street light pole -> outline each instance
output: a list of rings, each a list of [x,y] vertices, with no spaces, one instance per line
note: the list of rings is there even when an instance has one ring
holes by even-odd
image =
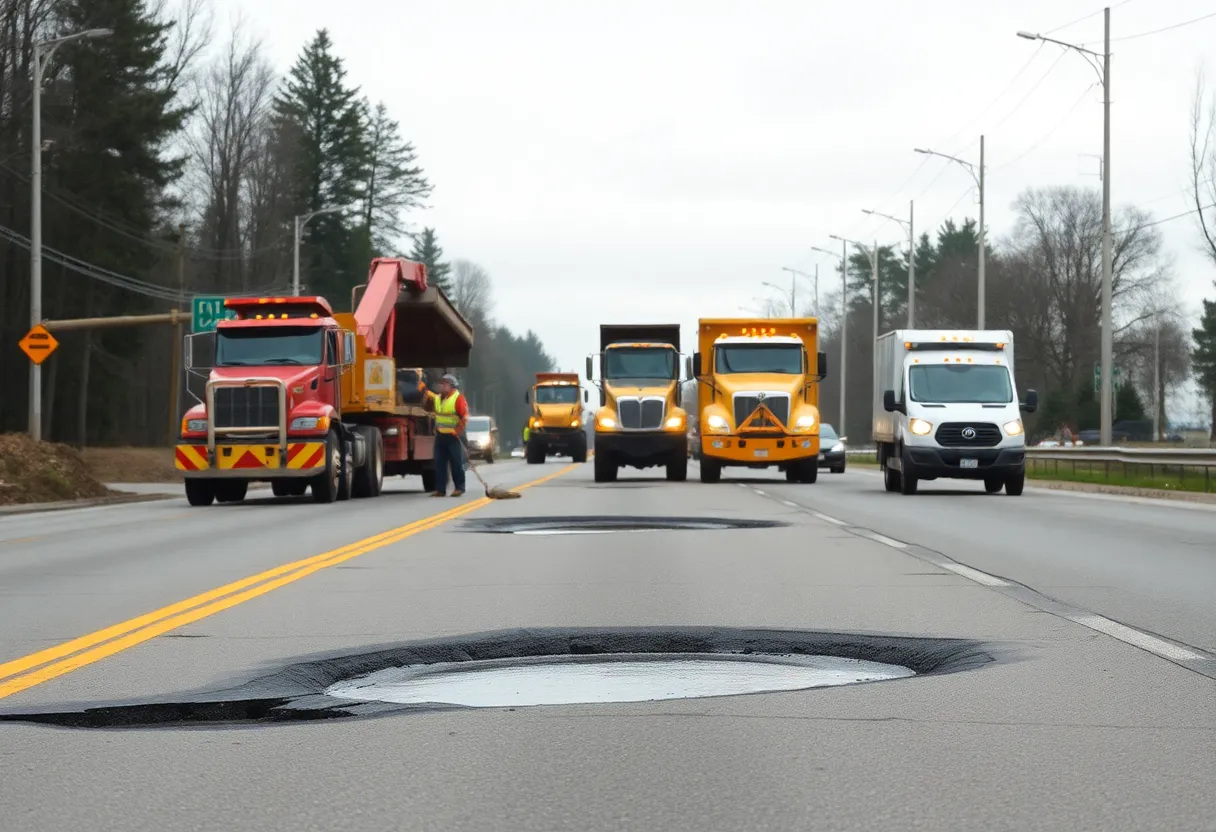
[[[985,264],[986,258],[984,196],[984,136],[980,135],[980,159],[978,171],[974,164],[953,156],[927,149],[915,148],[913,152],[937,156],[954,162],[965,168],[972,176],[977,185],[979,198],[979,219],[977,265],[977,329],[985,329]]]
[[[833,239],[841,241],[843,250],[847,253],[847,245],[852,244],[865,253],[871,264],[873,289],[872,296],[873,324],[873,340],[871,346],[872,364],[876,355],[876,347],[879,325],[879,314],[878,310],[880,301],[878,277],[879,269],[879,253],[878,244],[875,239],[872,253],[866,251],[865,247],[861,243],[834,235],[828,235]],[[877,372],[872,371],[872,401],[877,397]]]
[[[1049,42],[1074,50],[1083,56],[1096,70],[1103,88],[1104,131],[1102,165],[1103,202],[1102,267],[1101,299],[1102,303],[1100,413],[1100,443],[1106,447],[1112,443],[1113,399],[1112,374],[1113,370],[1112,277],[1112,241],[1110,197],[1111,162],[1110,119],[1111,88],[1110,83],[1110,7],[1104,8],[1104,49],[1101,54],[1074,44],[1023,31],[1016,32],[1019,38]]]
[[[314,211],[301,215],[297,215],[294,219],[294,237],[292,295],[298,296],[300,292],[300,254],[302,230],[309,220],[316,216],[341,211],[342,207],[332,207]]]
[[[796,286],[796,277],[801,276],[808,279],[813,279],[814,285],[814,313],[817,318],[819,313],[818,288],[818,266],[816,263],[816,271],[813,277],[806,273],[799,270],[788,267],[782,267],[783,270],[791,273],[791,317],[797,317],[796,308],[794,302]]]
[[[42,323],[42,228],[41,205],[42,180],[41,89],[45,66],[60,45],[80,39],[105,37],[113,33],[111,29],[90,29],[65,36],[35,43],[33,48],[31,156],[31,278],[30,284],[31,328]],[[42,432],[42,403],[41,365],[31,361],[29,398],[28,431],[33,441],[40,441]]]
[[[847,242],[842,241],[841,258],[841,278],[842,282],[841,303],[841,329],[840,352],[840,412],[838,424],[840,435],[847,435],[847,430],[845,422],[846,413],[847,347],[847,328],[848,312],[847,289]],[[834,253],[822,248],[812,246],[812,250],[835,257]]]
[[[1154,370],[1153,379],[1153,403],[1154,407],[1153,418],[1153,442],[1160,441],[1161,436],[1160,425],[1161,406],[1160,387],[1160,311],[1155,314]]]
[[[908,325],[910,329],[915,327],[915,268],[914,259],[915,247],[914,224],[914,201],[910,201],[909,219],[905,221],[896,217],[867,209],[863,209],[863,213],[884,218],[908,227],[909,239],[909,249],[907,269],[908,281]]]

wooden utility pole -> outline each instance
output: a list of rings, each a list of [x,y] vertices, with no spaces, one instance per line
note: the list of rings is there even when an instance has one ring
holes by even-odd
[[[169,428],[166,441],[173,446],[179,433],[178,422],[181,415],[181,370],[182,326],[180,318],[174,316],[172,333],[171,382],[169,401]],[[178,227],[179,232],[176,263],[179,288],[178,308],[185,305],[185,224],[181,223]]]

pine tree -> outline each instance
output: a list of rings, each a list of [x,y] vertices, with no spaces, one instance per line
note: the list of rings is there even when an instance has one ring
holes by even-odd
[[[385,256],[395,251],[398,240],[405,233],[404,214],[420,207],[433,190],[417,161],[417,154],[413,145],[401,137],[399,124],[390,118],[385,104],[379,103],[367,116],[370,157],[366,172],[367,178],[364,189],[363,218],[365,233],[374,254]]]
[[[1204,309],[1199,328],[1195,329],[1192,334],[1195,342],[1195,347],[1192,354],[1193,367],[1200,388],[1207,396],[1211,405],[1212,413],[1211,437],[1216,440],[1216,301],[1204,300],[1203,305]]]
[[[428,282],[439,287],[447,295],[450,290],[450,284],[449,277],[451,265],[443,259],[444,252],[438,243],[434,228],[426,227],[418,234],[414,236],[414,245],[408,257],[411,261],[423,263],[426,267]]]
[[[339,298],[348,296],[350,287],[363,280],[369,254],[366,237],[351,230],[360,223],[359,212],[371,156],[365,125],[365,112],[356,87],[347,86],[343,61],[332,53],[332,42],[326,29],[320,29],[298,58],[274,103],[276,119],[283,133],[294,138],[296,166],[293,179],[298,190],[293,196],[299,214],[341,207],[344,211],[315,216],[306,227],[302,260],[307,260],[310,291]]]

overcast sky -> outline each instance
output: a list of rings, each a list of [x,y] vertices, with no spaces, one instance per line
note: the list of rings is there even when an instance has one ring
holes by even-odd
[[[564,368],[578,368],[597,345],[597,325],[608,322],[681,322],[689,339],[697,317],[742,315],[768,293],[762,281],[789,285],[783,265],[811,272],[818,262],[824,295],[837,261],[811,251],[813,245],[839,250],[828,234],[893,244],[905,233],[898,225],[862,215],[863,207],[903,216],[915,198],[918,233],[977,213],[973,181],[958,165],[912,153],[922,146],[978,161],[978,136],[987,135],[987,223],[996,239],[1011,226],[1011,202],[1023,187],[1070,184],[1099,188],[1097,155],[1103,150],[1101,94],[1095,71],[1077,53],[1015,37],[1025,29],[1101,50],[1102,5],[1095,0],[940,0],[833,3],[792,0],[666,2],[473,2],[469,0],[216,0],[216,25],[221,30],[240,14],[284,72],[318,27],[328,28],[354,82],[398,117],[436,188],[430,210],[411,217],[414,226],[434,225],[447,254],[480,262],[494,278],[496,317],[515,329],[535,328]],[[1216,87],[1216,18],[1112,44],[1112,184],[1114,205],[1138,204],[1162,218],[1187,211],[1187,129],[1196,72],[1208,54]],[[1216,13],[1211,0],[1113,0],[1112,38],[1127,37]],[[1211,289],[1216,272],[1200,255],[1193,216],[1162,225],[1184,301],[1194,308]]]

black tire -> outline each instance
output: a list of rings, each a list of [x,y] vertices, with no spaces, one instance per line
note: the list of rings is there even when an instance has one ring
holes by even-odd
[[[306,493],[309,487],[309,480],[300,478],[289,481],[287,495],[294,497],[301,497]]]
[[[792,483],[798,482],[796,466],[790,465],[785,468],[785,478],[787,482]]]
[[[913,474],[909,472],[905,469],[900,475],[900,485],[899,490],[902,495],[913,495],[917,493],[918,483],[918,478]]]
[[[616,465],[609,455],[605,453],[597,453],[594,457],[594,480],[598,483],[616,482],[618,470]]]
[[[541,443],[530,440],[525,451],[525,456],[527,464],[544,464],[547,455],[546,449]]]
[[[355,477],[353,440],[343,438],[341,442],[342,447],[340,477],[339,478],[337,500],[342,501],[351,499],[353,492],[353,486]]]
[[[989,477],[984,480],[984,485],[986,493],[993,494],[1000,492],[1005,484],[1004,480],[994,477]]]
[[[588,449],[586,440],[585,439],[580,442],[576,443],[572,452],[572,461],[575,463],[585,463],[587,459]]]
[[[894,493],[901,491],[901,472],[889,467],[883,469],[885,491]]]
[[[487,464],[493,464],[495,460],[495,452],[492,447],[488,448],[485,454],[484,459]]]
[[[687,480],[688,460],[684,455],[674,460],[666,466],[666,480],[674,482],[683,482]]]
[[[195,478],[186,478],[185,483],[185,492],[189,505],[197,507],[204,507],[209,506],[214,502],[216,494],[213,481]]]
[[[819,470],[817,458],[813,458],[800,462],[797,466],[797,472],[800,483],[807,484],[813,484],[817,482]]]
[[[1021,496],[1024,490],[1025,476],[1024,472],[1008,478],[1004,482],[1006,494],[1010,496]]]
[[[277,498],[281,498],[293,496],[293,489],[294,483],[290,480],[274,480],[270,483],[273,496]]]
[[[722,473],[722,465],[715,460],[703,457],[700,464],[700,482],[708,484],[715,484],[720,482]]]
[[[421,478],[423,490],[428,493],[434,493],[436,486],[436,473],[434,469],[426,469],[421,472]]]
[[[214,483],[216,501],[220,503],[235,503],[242,502],[246,497],[249,483],[245,480],[221,480]]]
[[[354,472],[352,495],[357,498],[368,498],[378,496],[382,493],[384,473],[384,455],[383,438],[379,429],[374,426],[355,426],[354,431],[361,437],[367,448],[367,457],[364,465]]]
[[[845,471],[845,466],[842,465],[838,467],[829,469],[832,474],[843,474]]]
[[[339,487],[343,465],[342,460],[342,444],[340,438],[336,432],[331,430],[326,438],[325,447],[325,462],[322,471],[312,478],[311,485],[314,501],[325,504],[331,503],[338,499]]]

